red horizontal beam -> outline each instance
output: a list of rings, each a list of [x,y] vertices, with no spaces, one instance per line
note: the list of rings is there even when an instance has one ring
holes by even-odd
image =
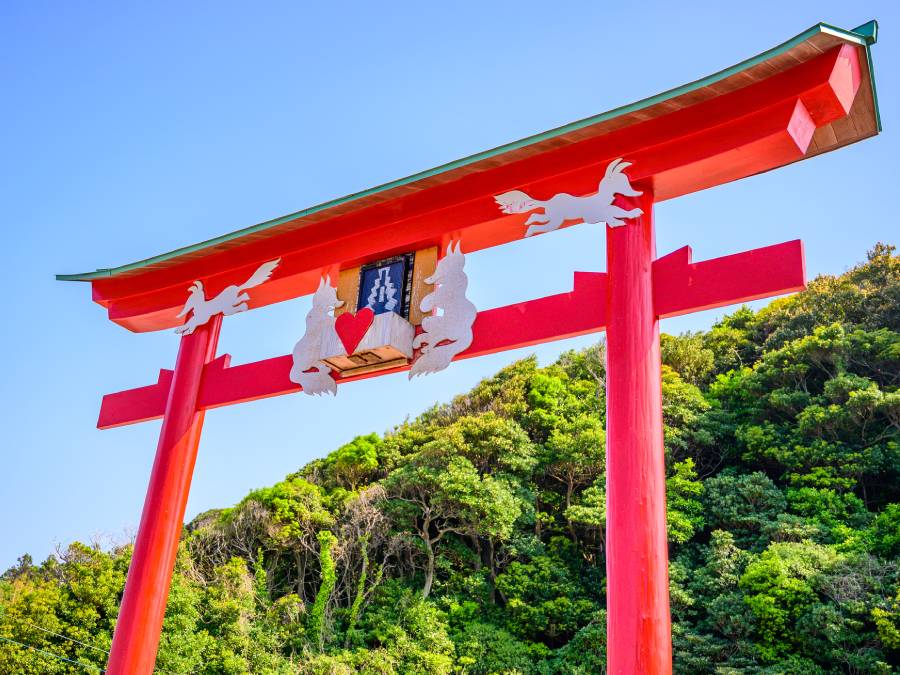
[[[479,312],[473,326],[474,343],[455,359],[465,359],[599,331],[604,327],[605,274],[575,272],[573,291],[543,298]],[[198,405],[203,410],[300,391],[301,387],[288,378],[293,358],[287,355],[230,367],[230,355],[223,355],[205,366]],[[103,429],[162,418],[172,378],[172,370],[161,370],[157,384],[105,395],[103,399],[97,427]],[[343,378],[335,377],[339,384],[375,376],[406,371],[409,365],[392,369]]]
[[[654,262],[654,303],[659,316],[670,316],[800,290],[804,285],[803,249],[799,240],[697,263],[691,263],[690,247],[685,247]],[[479,312],[473,327],[474,343],[456,359],[472,358],[497,352],[602,331],[606,324],[606,274],[575,272],[573,291]],[[300,391],[300,387],[288,379],[293,357],[287,355],[230,367],[230,356],[224,355],[205,366],[198,405],[203,410]],[[171,371],[161,370],[157,384],[106,395],[102,402],[98,425],[102,429],[156,419],[162,416],[172,377]],[[408,366],[335,380],[340,383],[408,370]]]
[[[166,405],[174,374],[174,370],[160,369],[157,383],[137,388],[104,395],[103,397],[97,426],[101,429],[109,428],[161,418]]]
[[[720,307],[802,290],[805,286],[805,268],[803,246],[799,239],[779,244],[700,262],[693,264],[691,248],[686,246],[656,260],[653,265],[654,307],[661,318],[676,316],[691,312]]]
[[[524,215],[500,216],[492,197],[510,189],[521,189],[542,200],[562,191],[580,195],[594,192],[606,162],[622,155],[634,163],[628,171],[633,180],[651,184],[658,201],[762,172],[803,158],[814,130],[846,115],[860,85],[859,49],[846,44],[805,63],[748,86],[672,113],[544,152],[536,157],[498,165],[394,200],[277,235],[261,237],[229,251],[203,256],[187,264],[134,276],[93,281],[94,300],[107,307],[110,319],[132,330],[143,331],[174,327],[189,283],[200,277],[211,295],[248,277],[261,262],[280,257],[282,262],[272,279],[251,293],[251,309],[313,292],[323,271],[350,267],[375,258],[440,244],[451,234],[460,240],[466,254],[522,238]]]

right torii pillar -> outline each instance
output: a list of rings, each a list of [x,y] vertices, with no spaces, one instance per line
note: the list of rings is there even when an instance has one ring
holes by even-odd
[[[672,656],[669,600],[664,447],[663,440],[659,322],[653,302],[653,262],[656,256],[652,211],[652,196],[645,191],[641,205],[645,214],[618,228],[607,227],[607,509],[607,622],[608,672],[649,675],[672,673]]]
[[[672,673],[672,655],[666,517],[666,480],[663,436],[659,318],[754,299],[768,294],[761,291],[776,284],[785,292],[804,288],[803,248],[798,240],[693,265],[690,261],[690,251],[687,247],[656,260],[653,218],[653,194],[647,188],[638,202],[644,214],[617,228],[607,227],[607,457],[607,655],[609,673],[631,675],[666,675]]]

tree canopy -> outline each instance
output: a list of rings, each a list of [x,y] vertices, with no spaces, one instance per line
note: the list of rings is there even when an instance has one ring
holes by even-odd
[[[184,528],[157,664],[159,673],[599,673],[605,668],[605,413],[603,344],[540,366],[533,357],[511,364],[467,393],[383,434],[361,436],[229,508],[203,513]],[[705,331],[662,338],[668,525],[675,670],[680,673],[892,673],[900,663],[900,257],[880,243],[865,262],[838,276],[820,276],[804,291],[755,311],[741,307]],[[130,544],[107,550],[75,543],[38,564],[26,555],[0,578],[0,673],[58,673],[96,671],[105,663],[131,553]]]

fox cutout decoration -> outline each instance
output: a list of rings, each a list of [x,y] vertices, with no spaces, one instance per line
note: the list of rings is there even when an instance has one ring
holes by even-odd
[[[423,333],[416,336],[413,342],[413,349],[422,348],[419,356],[413,363],[409,372],[409,378],[419,375],[436,372],[447,368],[454,357],[468,348],[473,340],[472,326],[478,312],[473,303],[466,298],[468,280],[464,270],[465,259],[457,243],[455,251],[451,242],[446,254],[437,264],[434,274],[426,279],[426,283],[435,285],[435,290],[424,297],[420,304],[421,310],[426,313],[438,309],[443,314],[427,316],[422,321]]]
[[[589,224],[605,223],[612,227],[618,227],[625,224],[623,219],[635,218],[644,212],[639,208],[627,210],[612,204],[616,193],[629,197],[641,196],[642,192],[632,188],[628,178],[624,171],[631,164],[619,158],[608,164],[604,177],[599,184],[597,194],[585,197],[578,197],[565,193],[560,193],[545,201],[536,200],[520,190],[510,191],[494,197],[502,212],[508,214],[526,213],[543,208],[543,213],[534,213],[524,222],[528,227],[525,236],[556,230],[566,221],[580,220]]]

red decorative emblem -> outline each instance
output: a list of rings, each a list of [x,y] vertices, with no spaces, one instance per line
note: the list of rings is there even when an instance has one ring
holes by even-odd
[[[375,316],[373,311],[366,307],[353,314],[348,312],[344,313],[337,317],[334,327],[348,355],[353,354],[356,348],[359,344],[372,324]]]

